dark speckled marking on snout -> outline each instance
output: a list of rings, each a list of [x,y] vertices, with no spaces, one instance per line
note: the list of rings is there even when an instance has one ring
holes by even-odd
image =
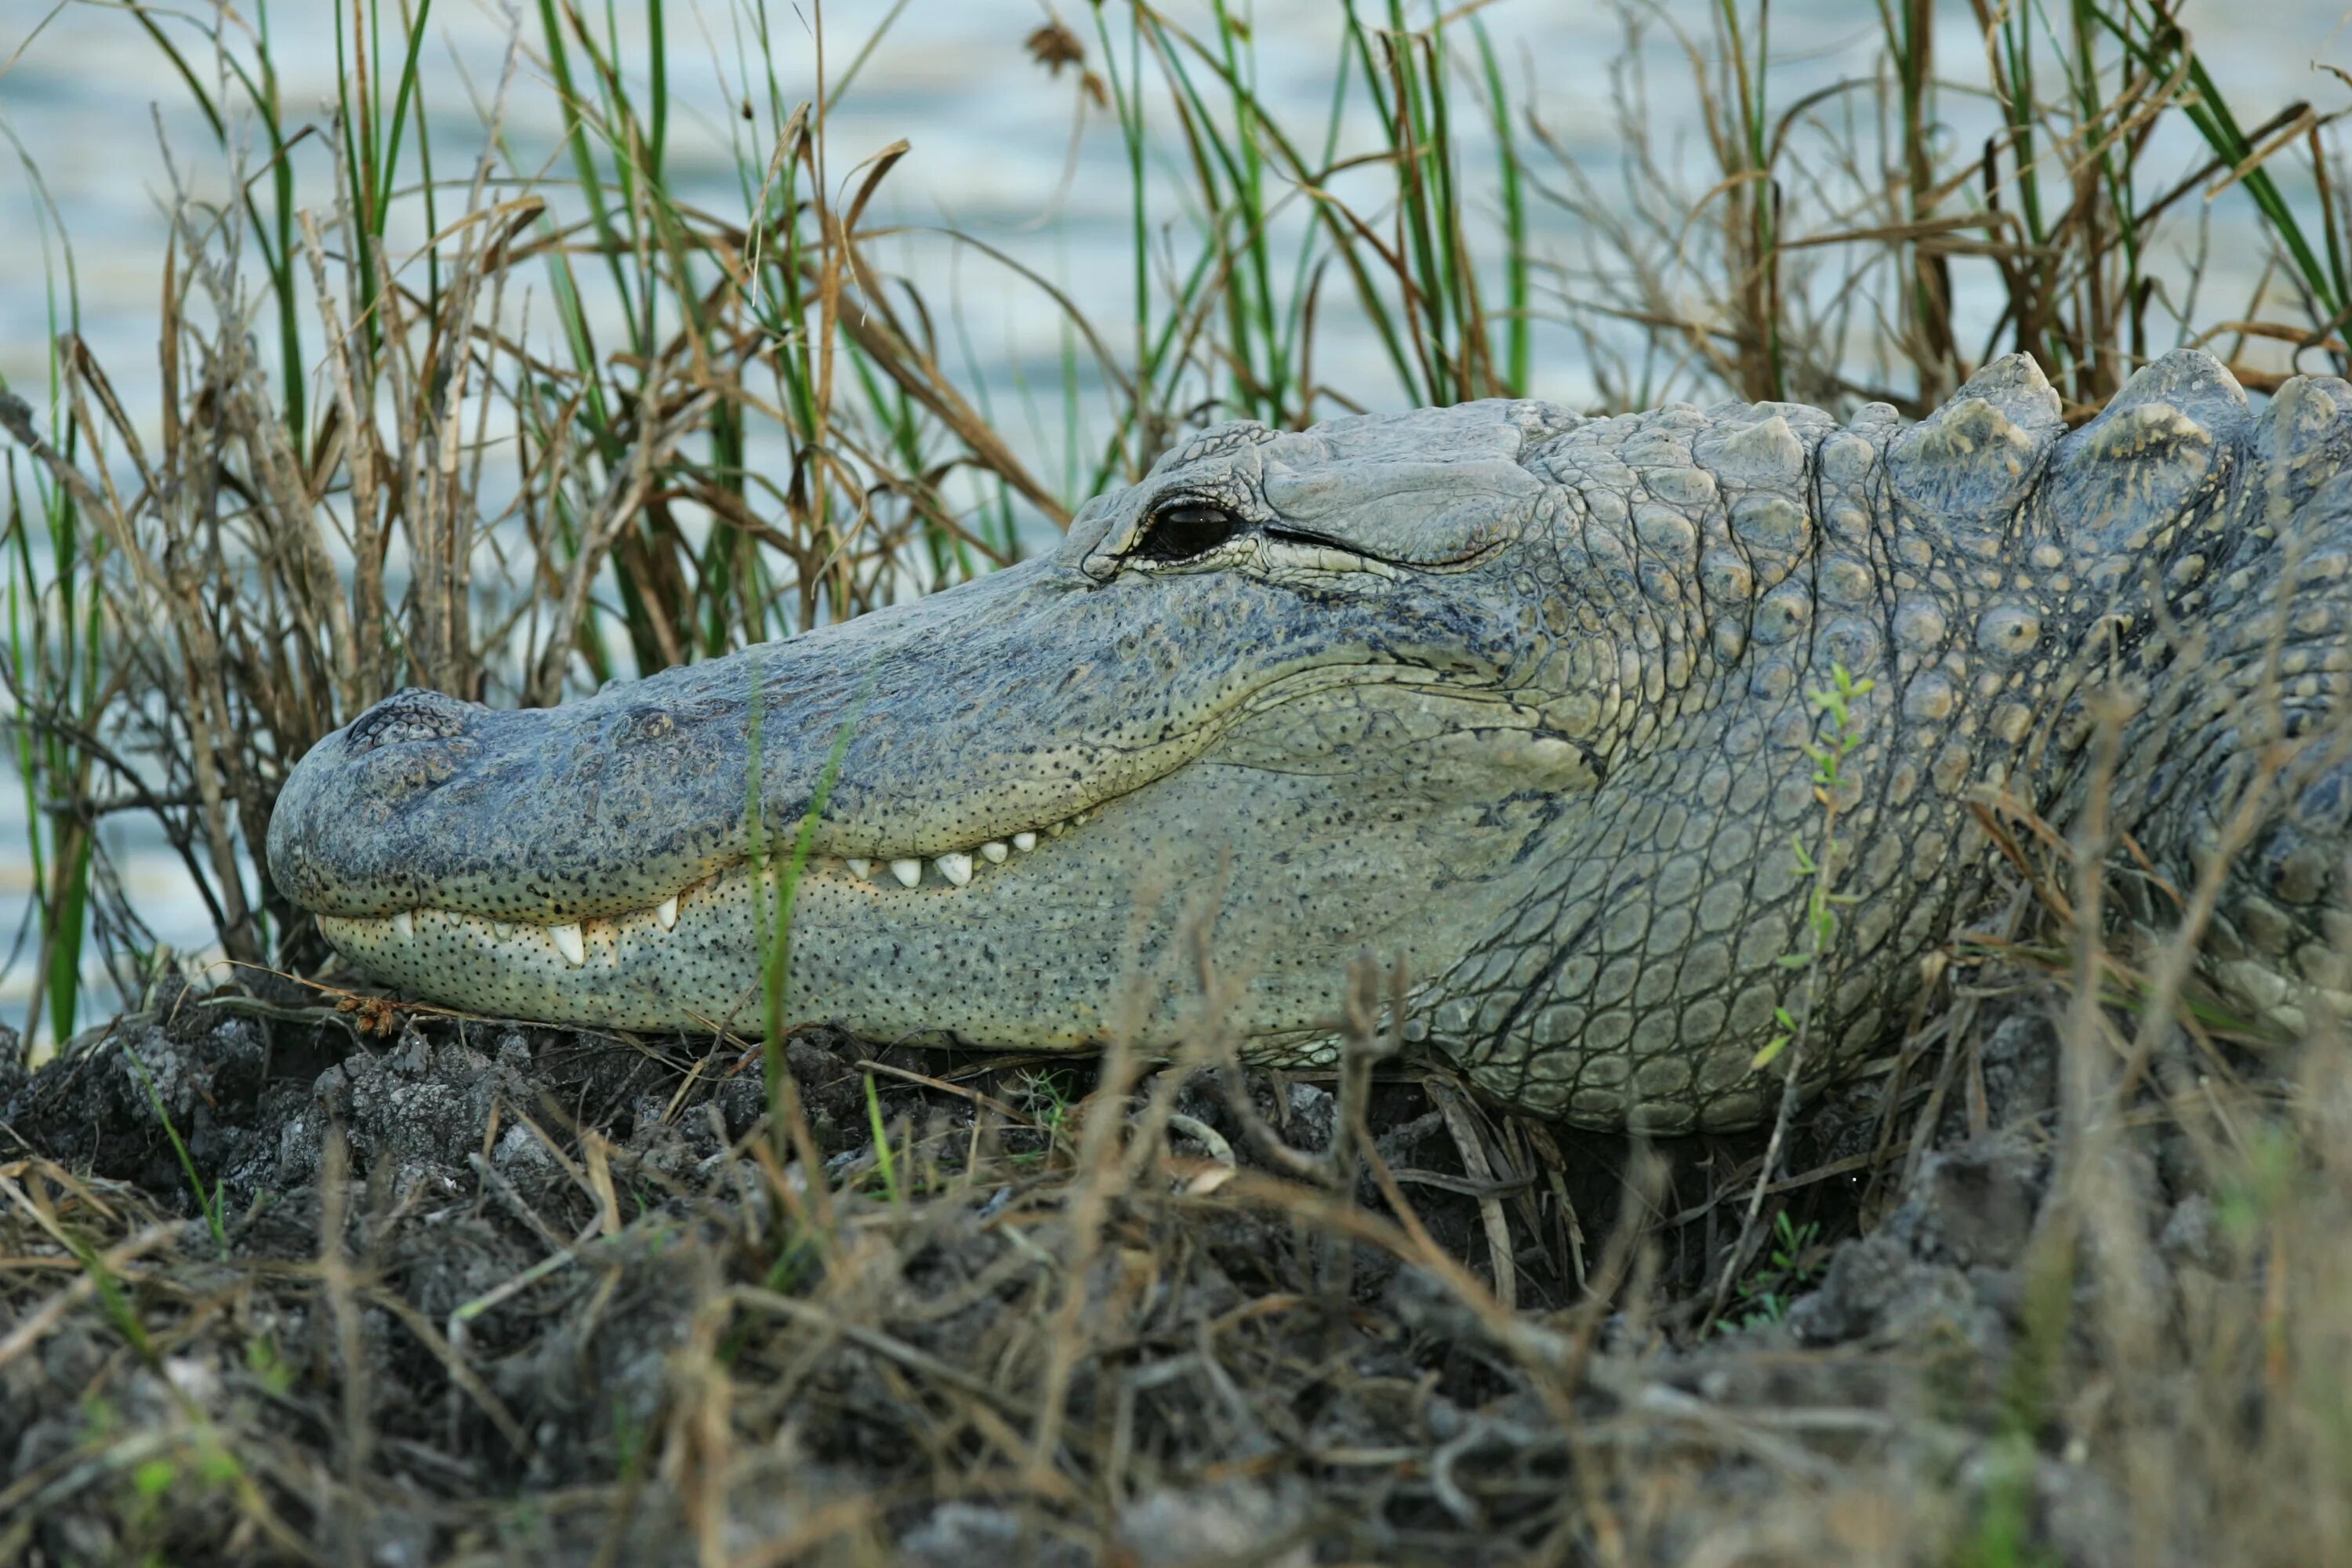
[[[1202,954],[1222,1019],[1258,1055],[1299,1059],[1328,1051],[1349,963],[1366,950],[1402,966],[1413,987],[1408,1034],[1453,1054],[1498,1097],[1594,1127],[1730,1128],[1760,1120],[1779,1092],[1752,1065],[1780,1009],[1807,1010],[1796,971],[1808,887],[1790,843],[1816,844],[1822,819],[1809,756],[1832,663],[1864,679],[1833,852],[1844,917],[1802,1059],[1825,1078],[1878,1048],[1985,879],[1991,851],[1970,802],[1990,786],[2064,825],[2084,792],[2086,746],[2102,687],[2139,703],[2122,735],[2110,812],[2175,886],[2194,881],[2272,734],[2301,738],[2274,815],[2231,868],[2209,945],[2209,974],[2256,1015],[2292,1028],[2352,1003],[2351,766],[2330,751],[2352,653],[2352,390],[2331,379],[2290,381],[2259,418],[2210,358],[2181,353],[2151,364],[2099,418],[2073,434],[2030,361],[1998,360],[1918,426],[1869,406],[1845,423],[1798,405],[1735,405],[1586,420],[1535,402],[1488,402],[1282,433],[1243,423],[1192,437],[1139,484],[1088,503],[1055,554],[923,601],[534,713],[501,713],[421,692],[387,698],[293,771],[269,836],[273,874],[362,966],[419,994],[499,1013],[646,1028],[756,1027],[760,959],[745,817],[754,795],[772,844],[796,830],[837,735],[848,740],[793,916],[793,1009],[882,1037],[1071,1049],[1116,1037],[1170,1051],[1202,1028]],[[915,889],[850,875],[842,859],[934,858],[1085,814],[1085,822],[952,888],[933,864]],[[1145,550],[1161,499],[1229,508],[1228,552],[1195,561]],[[586,963],[572,965],[546,926],[580,921]],[[681,893],[674,931],[649,911]]]

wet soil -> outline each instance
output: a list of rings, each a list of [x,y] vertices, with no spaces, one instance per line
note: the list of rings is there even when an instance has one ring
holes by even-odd
[[[1163,1563],[1229,1562],[1935,1561],[2000,1505],[2045,1562],[2122,1562],[2115,1495],[2075,1455],[2014,1439],[2011,1395],[2032,1302],[2025,1264],[2052,1187],[2056,1036],[2031,995],[1975,1032],[1962,1069],[1879,1076],[1806,1107],[1755,1226],[1742,1230],[1766,1134],[1636,1144],[1499,1113],[1437,1069],[1394,1069],[1370,1088],[1349,1177],[1324,1158],[1349,1115],[1329,1079],[1154,1069],[1108,1086],[1096,1061],[991,1060],[869,1047],[824,1028],[793,1037],[781,1136],[756,1047],[622,1037],[375,1008],[340,1015],[286,994],[183,993],[37,1072],[0,1066],[0,1560],[51,1564],[126,1562]],[[2211,1201],[2157,1163],[2147,1173],[2147,1224],[2167,1259],[2209,1258]]]

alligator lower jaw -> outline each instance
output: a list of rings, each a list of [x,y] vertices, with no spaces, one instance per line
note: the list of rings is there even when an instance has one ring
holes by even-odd
[[[653,906],[613,916],[546,923],[503,920],[463,910],[423,907],[377,917],[317,915],[320,931],[338,950],[388,978],[407,979],[404,954],[425,960],[434,952],[457,946],[498,952],[532,967],[554,959],[573,969],[618,968],[630,950],[658,943],[684,927],[683,939],[692,941],[697,915],[736,904],[751,881],[751,862],[745,859],[698,880]],[[1091,820],[1098,808],[1088,808],[1065,819],[961,849],[921,858],[814,858],[799,874],[868,889],[877,897],[949,895],[993,876],[1015,873],[1014,862]],[[778,844],[768,879],[772,889],[791,861],[789,841]]]

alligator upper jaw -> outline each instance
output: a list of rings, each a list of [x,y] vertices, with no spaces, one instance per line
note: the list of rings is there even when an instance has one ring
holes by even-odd
[[[810,854],[846,877],[845,861],[869,862],[877,886],[915,881],[953,887],[1019,857],[1021,841],[1152,784],[1195,760],[1234,721],[1328,683],[1391,680],[1402,670],[1376,653],[1370,614],[1337,614],[1272,647],[1244,641],[1242,657],[1203,661],[1196,645],[1202,625],[1267,614],[1241,596],[1270,592],[1204,578],[1176,585],[1122,581],[1100,586],[1053,561],[1037,561],[904,607],[625,685],[553,710],[501,712],[422,694],[393,700],[315,748],[290,774],[273,820],[268,856],[278,884],[303,907],[336,920],[417,918],[426,910],[549,929],[565,948],[593,920],[668,919],[688,890],[761,860]]]
[[[910,906],[888,906],[887,899],[901,893],[948,894],[997,891],[996,879],[1054,866],[1056,842],[1084,831],[1092,837],[1106,809],[1151,813],[1155,785],[1188,766],[1227,734],[1280,709],[1311,702],[1344,687],[1440,692],[1450,684],[1418,668],[1344,663],[1304,668],[1268,683],[1175,738],[1126,762],[1116,773],[1059,780],[1067,815],[1020,816],[1014,805],[971,837],[925,842],[903,830],[835,823],[824,780],[803,821],[766,825],[754,841],[744,823],[740,848],[679,876],[667,890],[629,902],[588,892],[552,891],[544,906],[518,910],[511,901],[429,897],[385,908],[358,901],[320,911],[323,929],[341,944],[398,953],[419,931],[467,932],[499,942],[541,943],[579,968],[600,950],[612,957],[611,932],[671,932],[696,906],[757,877],[772,893],[781,885],[837,885],[867,890],[885,899],[882,913],[903,915]],[[1107,784],[1134,785],[1114,795]]]

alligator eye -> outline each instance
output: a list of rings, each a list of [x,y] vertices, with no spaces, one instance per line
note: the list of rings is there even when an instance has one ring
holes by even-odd
[[[1192,560],[1245,532],[1249,525],[1233,512],[1214,504],[1194,501],[1176,504],[1156,512],[1132,553],[1140,559],[1171,563]]]

